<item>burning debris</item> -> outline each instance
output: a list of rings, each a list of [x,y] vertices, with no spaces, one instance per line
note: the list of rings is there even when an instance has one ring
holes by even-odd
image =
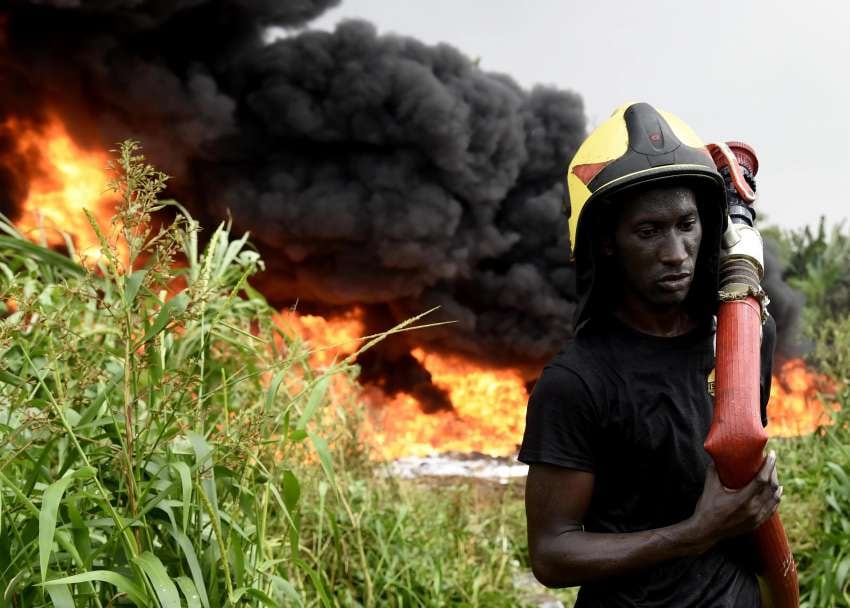
[[[450,45],[427,45],[407,37],[380,34],[362,20],[343,23],[334,32],[302,31],[266,44],[268,27],[298,28],[337,2],[333,0],[182,0],[178,2],[9,0],[0,9],[0,79],[6,93],[0,101],[0,210],[23,222],[35,206],[47,220],[53,203],[39,195],[52,187],[36,157],[49,155],[49,146],[22,145],[24,132],[40,133],[46,143],[64,137],[73,143],[76,158],[98,158],[119,139],[140,138],[153,162],[175,177],[172,191],[202,222],[210,225],[231,214],[238,228],[251,231],[269,267],[259,287],[273,303],[356,325],[372,334],[439,304],[437,320],[455,320],[451,325],[396,335],[360,361],[372,400],[384,402],[386,429],[374,435],[383,454],[424,453],[435,447],[511,454],[521,434],[528,383],[571,334],[575,288],[562,206],[564,169],[586,132],[582,102],[577,94],[541,87],[526,92],[507,76],[489,73]],[[768,289],[783,351],[792,355],[800,300],[768,257]]]

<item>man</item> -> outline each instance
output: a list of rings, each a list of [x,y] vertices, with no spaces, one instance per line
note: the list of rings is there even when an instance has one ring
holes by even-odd
[[[747,536],[776,510],[781,494],[775,474],[775,455],[771,453],[754,481],[736,492],[723,487],[703,446],[713,414],[714,319],[717,303],[718,253],[726,216],[724,182],[699,138],[679,118],[642,103],[622,107],[588,137],[569,166],[571,244],[576,264],[579,301],[576,314],[576,337],[547,365],[530,398],[526,430],[519,459],[530,465],[526,489],[529,547],[534,574],[550,587],[581,585],[577,606],[753,607],[762,604]],[[764,424],[775,331],[771,320],[762,329],[762,417]]]

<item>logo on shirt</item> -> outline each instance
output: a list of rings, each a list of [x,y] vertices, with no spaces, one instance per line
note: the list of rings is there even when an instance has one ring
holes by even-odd
[[[713,397],[715,396],[715,369],[713,368],[710,372],[707,377],[707,390],[709,394]]]

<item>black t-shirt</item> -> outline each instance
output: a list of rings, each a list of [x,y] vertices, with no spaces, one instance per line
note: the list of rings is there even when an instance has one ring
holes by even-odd
[[[526,464],[541,463],[594,472],[594,493],[583,524],[586,531],[619,533],[661,528],[690,518],[703,487],[706,468],[710,458],[702,447],[713,417],[714,328],[707,325],[682,336],[663,338],[637,332],[613,318],[589,323],[545,368],[530,397],[524,438],[518,459]],[[666,561],[633,575],[582,586],[576,607],[752,607],[760,605],[758,585],[747,557],[751,555],[740,542],[719,544],[703,555]],[[771,318],[763,327],[762,354],[762,420],[766,425],[766,411],[776,327]]]

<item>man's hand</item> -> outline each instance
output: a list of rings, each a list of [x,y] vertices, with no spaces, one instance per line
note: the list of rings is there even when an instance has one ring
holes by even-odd
[[[777,509],[782,495],[782,488],[778,482],[776,470],[776,454],[772,450],[768,455],[760,471],[749,484],[738,490],[731,490],[722,485],[713,463],[707,469],[703,492],[689,521],[692,526],[697,543],[707,548],[723,539],[747,533],[762,525]]]

